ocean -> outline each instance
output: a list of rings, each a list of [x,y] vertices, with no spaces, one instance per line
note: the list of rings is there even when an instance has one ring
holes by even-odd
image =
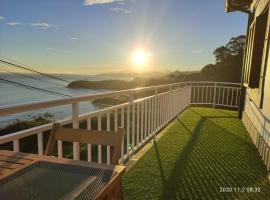
[[[66,83],[62,81],[46,77],[39,75],[27,74],[27,76],[31,76],[33,78],[16,75],[0,73],[0,79],[4,79],[48,90],[69,95],[74,96],[78,96],[96,94],[100,93],[109,92],[109,90],[76,89],[68,88]],[[14,105],[19,104],[52,100],[66,98],[62,96],[58,96],[50,94],[43,93],[0,82],[0,106]],[[0,127],[3,127],[17,120],[21,120],[30,119],[34,116],[42,115],[46,113],[49,113],[53,115],[53,119],[62,119],[71,116],[71,106],[62,106],[53,108],[38,110],[32,112],[28,112],[10,115],[8,116],[0,116]],[[124,77],[109,76],[89,75],[56,75],[59,77],[68,81],[81,80],[88,80],[92,81],[107,80],[119,79],[124,80],[129,80],[132,78]],[[80,104],[80,114],[81,114],[99,109],[99,107],[93,104],[89,101]]]

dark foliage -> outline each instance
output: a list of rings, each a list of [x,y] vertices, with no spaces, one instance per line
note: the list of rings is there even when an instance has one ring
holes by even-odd
[[[7,134],[12,133],[23,130],[38,126],[46,124],[52,122],[53,115],[48,113],[46,113],[42,115],[33,116],[28,120],[17,120],[11,123],[5,127],[4,128],[0,128],[0,136],[6,135]]]

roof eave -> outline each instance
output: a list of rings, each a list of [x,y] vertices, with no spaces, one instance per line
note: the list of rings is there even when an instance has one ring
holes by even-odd
[[[251,5],[247,4],[244,6],[239,6],[232,3],[232,0],[226,0],[226,11],[227,13],[237,11],[239,11],[249,14],[251,13],[250,6]]]

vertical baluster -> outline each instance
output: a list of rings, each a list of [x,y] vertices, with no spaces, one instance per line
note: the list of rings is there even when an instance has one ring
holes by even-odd
[[[220,87],[218,87],[218,104],[220,104]]]
[[[98,163],[102,163],[102,147],[99,143],[98,148]],[[101,131],[102,126],[101,115],[98,115],[98,131]]]
[[[229,94],[230,88],[227,88],[227,96],[226,105],[229,105]]]
[[[166,95],[166,123],[170,122],[169,121],[169,103],[170,105],[169,98],[169,92],[167,92]]]
[[[160,116],[161,120],[160,118],[160,125],[162,129],[163,126],[163,117],[164,109],[163,100],[163,96],[161,93],[160,98]]]
[[[158,91],[156,88],[155,90],[154,105],[154,139],[156,139],[155,136],[156,136],[157,124],[157,99]]]
[[[202,103],[205,103],[205,86],[203,86],[202,89]]]
[[[59,158],[63,158],[63,145],[61,144],[63,144],[61,140],[58,140],[57,143],[58,157]]]
[[[107,164],[110,164],[110,147],[111,146],[107,145]],[[107,131],[110,131],[110,113],[107,113]]]
[[[199,103],[199,88],[200,87],[196,86],[196,103]]]
[[[169,122],[171,114],[171,94],[169,90],[168,94],[168,98],[167,96],[168,100],[168,122]]]
[[[162,128],[164,126],[165,118],[165,108],[164,110],[165,105],[165,101],[164,94],[162,94]]]
[[[162,103],[162,95],[160,95],[159,98],[159,126],[161,129],[162,125],[162,108],[163,110]]]
[[[124,138],[122,142],[121,153],[121,164],[125,163],[124,162]],[[124,128],[124,108],[121,108],[121,128]]]
[[[173,108],[174,116],[173,116],[174,118],[177,112],[177,109],[178,105],[177,107],[178,102],[177,104],[176,99],[177,92],[175,90],[174,93],[174,101]]]
[[[236,90],[236,98],[235,105],[238,106],[239,105],[238,103],[239,95],[238,97],[239,93],[238,95],[239,89],[238,87]]]
[[[141,134],[140,143],[142,146],[144,139],[143,134],[144,136],[144,129],[143,125],[144,121],[144,101],[142,101],[141,104]]]
[[[148,129],[147,124],[148,114],[147,110],[148,112],[148,101],[147,100],[143,101],[145,102],[144,117],[144,136],[143,137],[146,142],[147,132],[147,127]]]
[[[79,129],[79,118],[78,120],[79,114],[79,104],[77,103],[73,103],[72,106],[72,123],[73,129]],[[79,160],[80,158],[80,144],[77,142],[73,142],[73,159],[75,160]]]
[[[148,101],[148,119],[147,134],[147,138],[151,137],[150,136],[151,130],[151,106],[152,106],[151,102],[151,98],[149,98]]]
[[[138,143],[138,135],[139,127],[138,129],[139,125],[139,104],[137,101],[136,104],[134,102],[133,107],[133,113],[132,117],[133,115],[132,127],[133,125],[132,130],[132,149],[133,147],[132,151],[134,151],[135,147],[137,147],[137,144],[135,145],[135,138],[137,142],[136,143]],[[136,110],[135,111],[135,106],[137,107]],[[135,128],[136,126],[136,130]],[[136,139],[135,137],[136,135]],[[137,106],[136,105],[137,103]]]
[[[202,91],[202,87],[200,86],[198,87],[199,91],[199,103],[202,103],[202,98],[201,100],[202,93],[201,95]]]
[[[38,155],[43,155],[43,134],[40,130],[40,133],[39,131],[37,135],[38,141]]]
[[[88,162],[92,162],[92,145],[91,144],[87,144],[87,158]],[[91,118],[88,118],[87,121],[87,130],[91,130],[92,129],[91,122]]]
[[[173,117],[175,117],[175,115],[177,112],[179,102],[177,102],[177,90],[174,90],[173,93],[173,103],[172,107],[173,113]]]
[[[164,101],[163,99],[164,105],[164,109],[163,107],[164,114],[164,118],[163,116],[164,119],[164,123],[163,121],[165,127],[166,121],[167,117],[166,119],[167,115],[166,117],[167,106],[166,95],[168,94],[165,93],[163,97]]]
[[[163,126],[163,118],[164,114],[163,116],[164,112],[164,100],[163,102],[164,98],[163,93],[160,97],[161,98],[160,101],[160,105],[161,103],[160,107],[161,117],[161,123],[160,121],[161,125],[161,129]]]
[[[191,87],[192,95],[193,99],[192,97],[192,103],[195,103],[195,99],[196,89],[192,84]]]
[[[13,151],[15,152],[19,152],[20,151],[19,144],[19,139],[15,139],[14,141],[13,139]]]
[[[151,108],[152,106],[151,111],[151,137],[153,135],[154,129],[154,97],[152,97],[151,101],[152,103]]]
[[[117,108],[114,112],[114,131],[117,132],[118,130],[118,112]]]
[[[224,105],[225,101],[224,103],[225,99],[225,89],[226,88],[222,87],[223,93],[222,101],[222,105]]]
[[[206,103],[208,103],[208,86],[206,86]]]
[[[159,128],[160,129],[162,125],[162,96],[161,93],[158,97],[159,101],[158,99],[158,105],[160,106],[158,106],[159,120],[158,126]]]
[[[210,105],[212,101],[213,103],[212,93],[213,87],[211,86],[209,86],[209,94],[210,92],[209,97],[210,95],[209,99],[209,103]]]
[[[216,100],[216,93],[217,87],[217,83],[215,81],[214,88],[214,97],[213,104],[213,108],[215,108]]]
[[[231,101],[231,105],[230,103],[231,107],[233,105],[234,93],[234,88],[232,88],[231,92],[232,90]]]
[[[127,146],[126,144],[127,151],[127,155],[129,158],[130,154],[129,150],[130,140],[130,105],[128,105],[127,112]]]
[[[160,112],[159,107],[159,97],[157,94],[156,101],[156,116],[157,114],[156,119],[156,131],[158,131],[159,127]]]
[[[170,101],[169,105],[170,107],[169,106],[170,114],[169,119],[170,121],[173,115],[173,98],[172,87],[170,87],[170,94],[169,92],[170,97]]]

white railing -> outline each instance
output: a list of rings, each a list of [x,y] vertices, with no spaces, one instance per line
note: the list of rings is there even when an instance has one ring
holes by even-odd
[[[131,155],[147,143],[150,139],[155,138],[156,134],[181,112],[191,104],[202,104],[209,105],[214,107],[220,105],[234,108],[238,107],[239,101],[240,89],[239,84],[206,82],[189,82],[185,83],[179,83],[149,87],[114,92],[59,100],[12,106],[4,106],[0,107],[0,116],[4,116],[13,114],[66,105],[72,105],[72,117],[58,122],[63,126],[71,126],[76,129],[84,127],[89,130],[94,129],[100,130],[104,129],[108,130],[116,130],[120,126],[125,128],[126,132],[122,147],[121,158],[120,162],[124,162],[129,159]],[[79,144],[74,142],[72,148],[61,141],[57,141],[57,156],[61,158],[73,155],[73,159],[80,160],[80,152],[86,152],[88,162],[96,161],[100,163],[110,163],[110,148],[88,144],[88,145]],[[39,126],[0,137],[0,144],[12,143],[12,151],[19,152],[22,141],[32,136],[36,142],[37,153],[42,156],[44,152],[44,147],[53,123],[50,123],[45,125]],[[109,97],[124,96],[129,95],[129,102],[81,115],[79,113],[79,103],[86,101]],[[140,98],[136,98],[137,95],[144,96]]]
[[[240,84],[238,83],[234,83],[214,82],[191,82],[192,90],[191,104],[198,105],[205,105],[212,106],[214,109],[216,106],[225,107],[238,108],[240,99]]]

